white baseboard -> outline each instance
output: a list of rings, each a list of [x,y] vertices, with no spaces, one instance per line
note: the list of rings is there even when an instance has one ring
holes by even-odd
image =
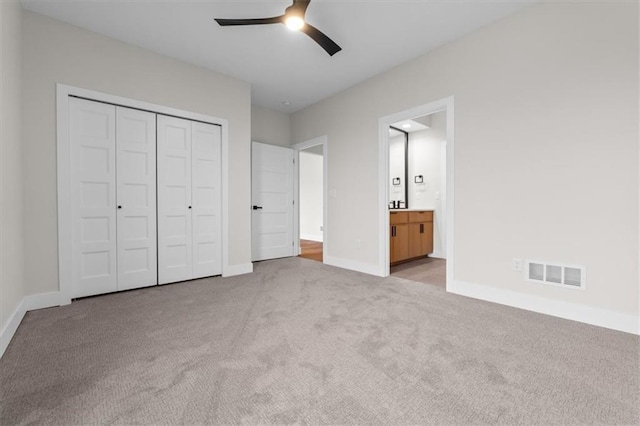
[[[447,291],[456,294],[536,312],[571,320],[638,335],[640,331],[640,320],[638,316],[608,310],[585,305],[551,299],[473,283],[458,281],[447,284]]]
[[[5,324],[0,333],[0,357],[2,357],[25,315],[28,311],[56,306],[60,305],[60,292],[51,292],[49,293],[45,293],[27,296],[23,298]]]
[[[223,272],[222,277],[229,277],[239,275],[247,274],[253,272],[253,263],[248,263],[246,264],[232,265],[228,265],[223,268]]]
[[[28,311],[52,307],[60,305],[60,294],[57,290],[56,292],[43,293],[34,295],[26,296],[23,300],[24,305],[26,311]]]
[[[0,334],[0,357],[4,354],[13,336],[17,330],[20,324],[26,313],[26,309],[24,307],[24,299],[20,301],[20,302],[12,314],[8,319],[3,328]]]
[[[384,272],[380,270],[379,264],[372,264],[366,263],[345,259],[324,255],[323,259],[323,263],[332,266],[364,273],[376,276],[384,277]]]
[[[318,242],[323,242],[323,235],[321,234],[317,235],[315,234],[300,234],[300,239],[304,240],[308,240]]]
[[[430,258],[434,258],[446,260],[446,255],[442,253],[435,252],[430,254],[429,255]]]

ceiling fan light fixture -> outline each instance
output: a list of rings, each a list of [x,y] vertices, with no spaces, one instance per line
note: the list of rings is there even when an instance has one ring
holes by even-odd
[[[302,29],[304,27],[305,23],[302,17],[296,15],[292,15],[285,18],[285,24],[290,30],[294,31],[298,31]]]
[[[279,16],[260,18],[246,18],[235,19],[215,18],[215,21],[221,26],[237,26],[254,25],[277,24],[283,24],[292,31],[299,31],[305,34],[309,37],[325,50],[330,57],[342,50],[340,46],[338,45],[326,35],[312,25],[305,22],[305,14],[311,0],[293,0],[292,5],[286,8],[283,14]]]

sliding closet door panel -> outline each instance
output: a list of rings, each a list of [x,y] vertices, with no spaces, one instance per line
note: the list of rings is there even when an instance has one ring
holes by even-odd
[[[116,108],[111,105],[74,98],[70,98],[71,185],[72,221],[72,242],[73,298],[117,291],[116,194]]]
[[[193,278],[197,278],[222,274],[221,261],[222,257],[221,242],[221,127],[215,125],[193,122],[192,127],[192,187],[193,207],[192,211],[193,225]]]
[[[192,236],[191,195],[191,122],[187,120],[158,115],[157,120],[158,164],[158,279],[160,284],[192,279]]]
[[[157,284],[156,202],[156,114],[122,107],[116,108],[117,127],[116,131],[117,163],[117,174],[118,282],[118,290],[123,290],[154,285]]]

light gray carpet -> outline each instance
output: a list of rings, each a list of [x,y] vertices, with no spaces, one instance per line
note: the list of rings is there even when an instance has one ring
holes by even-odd
[[[435,258],[427,257],[393,266],[389,269],[392,276],[409,280],[437,286],[446,290],[446,260]]]
[[[354,424],[633,424],[639,423],[639,339],[635,336],[453,295],[434,287],[396,278],[381,279],[326,266],[300,257],[255,264],[255,274],[224,279],[213,278],[86,299],[65,306],[28,313],[0,363],[2,425],[34,423],[61,424],[113,423],[118,424],[263,424],[267,423]]]

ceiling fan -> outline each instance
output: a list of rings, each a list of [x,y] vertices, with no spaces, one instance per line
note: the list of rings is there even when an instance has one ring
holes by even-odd
[[[331,56],[342,50],[336,43],[318,29],[305,22],[304,17],[310,0],[294,0],[292,5],[286,8],[284,15],[273,17],[249,19],[214,19],[221,26],[261,25],[266,24],[285,24],[289,29],[301,31],[310,37],[317,43]]]

